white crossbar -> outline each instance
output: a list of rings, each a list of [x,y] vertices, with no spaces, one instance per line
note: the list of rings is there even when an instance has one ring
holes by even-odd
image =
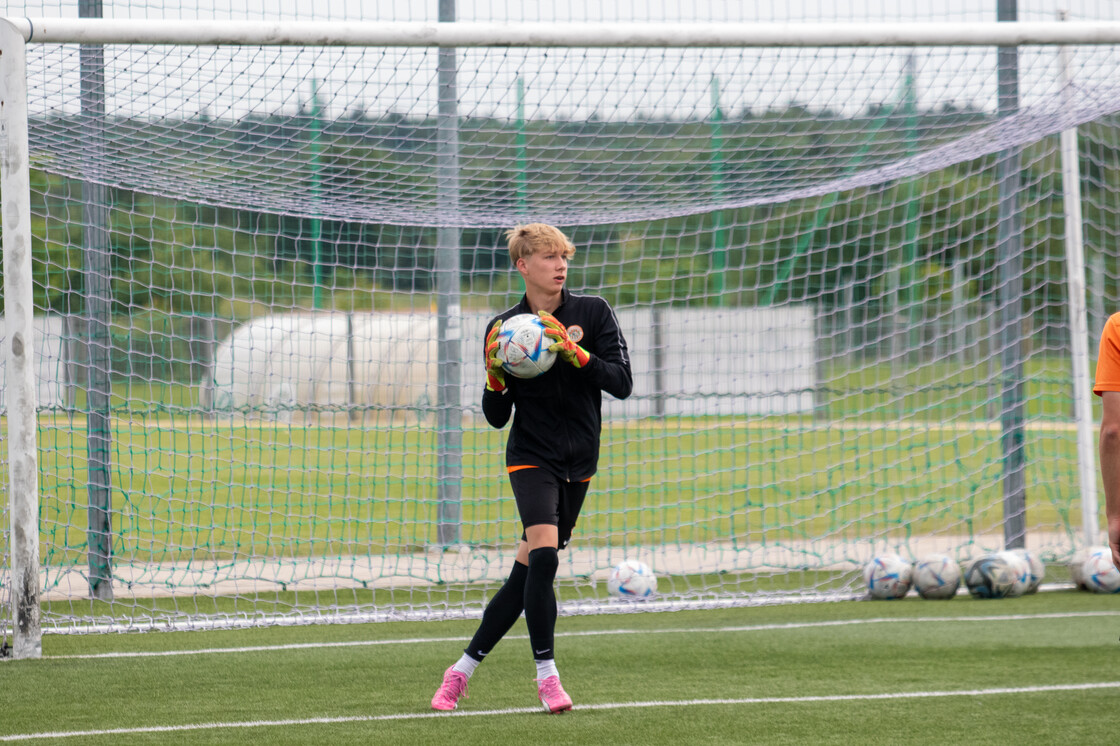
[[[436,47],[794,47],[1096,45],[1120,44],[1120,22],[850,23],[598,23],[387,22],[225,21],[48,18],[8,18],[28,43],[145,44],[224,44],[338,46]]]

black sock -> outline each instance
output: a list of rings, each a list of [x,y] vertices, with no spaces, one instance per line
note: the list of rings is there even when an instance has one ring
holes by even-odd
[[[526,581],[529,567],[515,561],[507,581],[493,596],[484,611],[480,625],[465,652],[470,657],[480,662],[511,628],[523,611]]]
[[[554,634],[557,610],[554,588],[554,581],[558,566],[558,550],[553,547],[541,547],[530,552],[528,570],[524,591],[524,608],[534,660],[554,659]]]

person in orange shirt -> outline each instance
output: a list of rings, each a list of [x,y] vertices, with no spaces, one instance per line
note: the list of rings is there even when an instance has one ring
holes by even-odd
[[[1099,443],[1099,458],[1104,491],[1109,546],[1111,550],[1113,564],[1120,570],[1120,313],[1115,313],[1108,319],[1101,337],[1093,392],[1101,397],[1103,410],[1100,424]]]

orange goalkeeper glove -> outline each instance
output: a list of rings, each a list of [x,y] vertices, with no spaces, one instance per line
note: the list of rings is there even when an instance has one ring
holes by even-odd
[[[499,393],[504,392],[506,385],[501,360],[498,356],[499,342],[498,336],[501,328],[501,320],[497,320],[487,335],[484,349],[487,381],[486,386],[487,390]]]
[[[539,317],[545,328],[544,334],[558,341],[549,346],[549,350],[557,354],[570,364],[577,368],[582,368],[590,362],[591,355],[570,338],[566,328],[551,314],[545,311],[539,311]]]

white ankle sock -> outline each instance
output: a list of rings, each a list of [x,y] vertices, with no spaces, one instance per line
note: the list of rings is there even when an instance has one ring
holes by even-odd
[[[479,664],[479,661],[475,660],[468,655],[464,653],[462,657],[452,666],[453,669],[462,673],[469,679]]]
[[[558,676],[558,672],[554,659],[548,659],[546,660],[536,660],[535,662],[537,670],[537,679],[542,680],[552,676]]]

